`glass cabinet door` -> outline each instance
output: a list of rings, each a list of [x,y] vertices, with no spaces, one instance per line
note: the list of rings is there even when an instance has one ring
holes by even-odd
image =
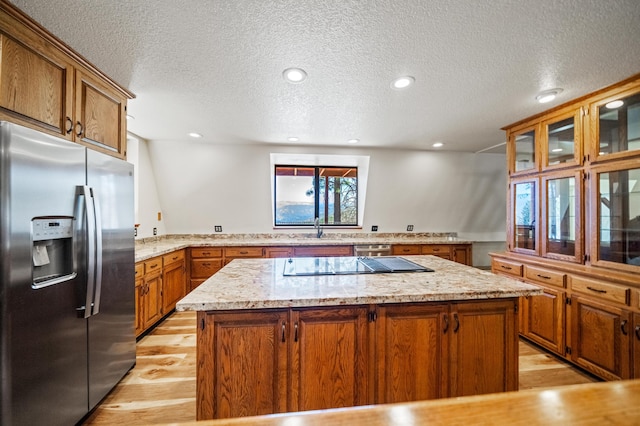
[[[609,98],[595,105],[596,113],[591,113],[592,117],[597,118],[597,130],[595,135],[597,139],[592,143],[595,158],[606,157],[605,159],[622,157],[637,154],[640,149],[640,92],[629,96]]]
[[[597,204],[597,242],[593,252],[597,254],[597,262],[613,262],[621,266],[625,269],[638,270],[640,266],[640,168],[631,168],[627,169],[603,171],[596,174],[597,180],[597,189],[596,200],[600,200]],[[629,161],[637,166],[639,161]]]
[[[511,234],[512,247],[514,251],[536,252],[537,248],[537,205],[536,180],[526,180],[512,183],[511,208],[510,216],[512,225],[510,230]]]
[[[530,171],[534,171],[537,169],[536,164],[536,132],[535,129],[533,129],[511,135],[510,147],[508,148],[512,151],[511,170],[513,173]]]
[[[543,217],[544,221],[543,228],[544,234],[542,251],[544,256],[577,262],[582,262],[581,210],[580,195],[582,191],[582,181],[580,171],[566,175],[553,176],[545,178],[543,182]]]
[[[543,139],[542,144],[543,169],[556,168],[580,164],[582,155],[581,144],[581,122],[579,113],[580,109],[572,114],[550,120],[543,123]]]

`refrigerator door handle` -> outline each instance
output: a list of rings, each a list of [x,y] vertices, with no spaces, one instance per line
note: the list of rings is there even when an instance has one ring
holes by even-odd
[[[82,198],[82,206],[84,210],[84,216],[86,219],[86,227],[82,226],[85,232],[87,246],[86,255],[86,268],[87,276],[85,305],[79,309],[79,313],[83,313],[82,318],[88,318],[92,315],[94,298],[96,270],[96,249],[95,212],[91,188],[87,186],[76,186],[76,196]]]
[[[102,225],[100,205],[95,189],[91,188],[95,224],[94,228],[95,244],[95,257],[94,290],[92,310],[92,315],[98,314],[100,309],[101,292],[102,282],[102,271],[103,267],[102,256],[103,251],[102,248]]]

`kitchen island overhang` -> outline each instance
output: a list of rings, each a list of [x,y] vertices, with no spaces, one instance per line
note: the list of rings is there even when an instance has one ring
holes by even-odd
[[[179,302],[176,310],[198,310],[197,419],[206,419],[447,397],[518,389],[517,298],[542,294],[538,288],[504,277],[432,256],[407,256],[412,262],[431,268],[435,272],[349,275],[283,276],[284,259],[256,259],[234,260]]]

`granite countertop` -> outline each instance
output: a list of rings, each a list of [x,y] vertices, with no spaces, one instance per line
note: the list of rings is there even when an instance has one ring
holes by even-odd
[[[431,233],[332,233],[326,232],[322,238],[317,238],[314,233],[267,234],[242,234],[200,235],[196,234],[170,235],[136,240],[135,251],[135,262],[141,261],[177,250],[190,247],[220,247],[243,246],[303,246],[334,245],[364,245],[387,244],[471,244],[472,241],[458,238],[455,232]]]
[[[406,256],[409,260],[434,270],[434,272],[387,273],[375,274],[303,276],[282,276],[286,259],[235,259],[178,302],[176,309],[180,311],[193,310],[198,311],[300,307],[373,304],[488,299],[539,295],[543,292],[537,287],[461,264],[432,256]]]

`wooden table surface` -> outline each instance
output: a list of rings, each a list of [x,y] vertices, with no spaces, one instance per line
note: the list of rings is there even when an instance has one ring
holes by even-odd
[[[243,426],[250,425],[273,426],[317,426],[340,425],[356,426],[421,425],[625,425],[640,425],[640,380],[631,380],[567,386],[538,391],[534,390],[416,402],[281,414],[274,415],[180,423],[183,426]]]

